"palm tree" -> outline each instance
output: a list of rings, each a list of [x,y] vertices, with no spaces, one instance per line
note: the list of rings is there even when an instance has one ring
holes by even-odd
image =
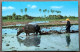
[[[21,10],[22,16],[23,14],[23,9],[21,9]],[[23,16],[21,17],[23,20]]]
[[[46,21],[46,17],[45,12],[48,10],[46,9],[43,10],[45,19]]]
[[[43,10],[44,15],[45,17],[45,10]]]
[[[49,11],[48,9],[48,13],[49,15]]]
[[[60,11],[55,11],[59,14],[62,12]]]
[[[45,12],[48,10],[46,9],[43,10],[44,14],[44,17],[46,17]]]
[[[49,13],[50,11],[48,9],[48,19],[49,17]]]
[[[25,8],[25,13],[27,16],[27,8]],[[24,16],[24,19],[26,19],[26,16]]]
[[[21,9],[21,13],[23,14],[23,9]]]
[[[61,11],[56,11],[58,15],[57,15],[59,19]]]
[[[41,9],[39,9],[39,10],[41,14]],[[41,15],[40,14],[40,16],[41,16]]]
[[[53,14],[55,11],[51,9],[52,16],[55,16]]]
[[[25,15],[27,11],[27,8],[25,8]]]
[[[48,9],[45,9],[45,13],[47,10]],[[46,18],[46,15],[45,16]]]
[[[53,16],[54,10],[51,9],[51,12]]]

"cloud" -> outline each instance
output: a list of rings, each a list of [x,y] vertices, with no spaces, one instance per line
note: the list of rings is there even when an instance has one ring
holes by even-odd
[[[37,7],[36,5],[32,5],[31,8],[33,9]]]
[[[7,9],[7,7],[2,7],[2,11],[3,10]]]
[[[33,9],[38,7],[36,5],[32,5],[29,4],[26,6],[32,8]]]
[[[26,6],[30,7],[32,5],[29,4]]]
[[[6,7],[2,7],[2,10],[14,9],[14,7],[10,6]]]
[[[10,6],[9,5],[8,9],[14,9],[14,7]]]
[[[64,6],[51,6],[51,8],[58,8],[59,9],[63,7]]]

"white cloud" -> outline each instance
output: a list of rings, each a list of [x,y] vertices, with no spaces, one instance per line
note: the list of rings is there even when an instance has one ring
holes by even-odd
[[[6,10],[8,8],[6,7],[2,7],[2,10]]]
[[[51,6],[51,8],[58,8],[59,9],[63,7],[64,6]]]
[[[8,9],[14,9],[14,7],[10,6],[9,5]]]
[[[30,7],[32,5],[29,4],[26,6]]]
[[[14,9],[14,7],[10,6],[6,7],[2,7],[2,10]]]
[[[36,5],[32,5],[29,4],[26,6],[32,8],[33,9],[38,7]]]
[[[31,8],[33,9],[37,7],[36,5],[32,5]]]

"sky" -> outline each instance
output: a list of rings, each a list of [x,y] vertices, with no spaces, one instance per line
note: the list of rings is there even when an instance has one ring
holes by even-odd
[[[34,17],[40,16],[44,16],[43,10],[45,9],[49,10],[53,9],[51,10],[57,10],[62,12],[60,14],[63,16],[74,16],[78,17],[78,1],[45,1],[43,2],[39,1],[27,2],[29,1],[25,2],[19,2],[21,1],[17,2],[19,1],[15,2],[11,2],[5,1],[6,2],[2,2],[2,16],[12,15],[15,11],[16,15],[20,15],[24,15],[25,13],[24,9],[27,8],[27,15],[32,16],[36,16]],[[52,14],[51,12],[47,13],[49,12],[45,12],[45,13],[47,16]],[[23,14],[22,14],[20,10],[23,9]],[[55,15],[57,15],[57,13],[56,12],[52,13]],[[39,10],[39,9],[41,9],[41,14]]]

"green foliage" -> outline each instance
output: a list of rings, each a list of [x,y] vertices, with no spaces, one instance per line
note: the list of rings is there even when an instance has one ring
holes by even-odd
[[[38,10],[41,12],[41,9]]]
[[[27,8],[25,8],[25,14],[27,12]]]
[[[48,14],[50,12],[48,9]]]
[[[41,9],[39,9],[39,10],[41,14]]]
[[[23,13],[23,9],[21,9],[21,13]]]
[[[13,21],[16,17],[16,13],[13,13],[12,16]]]
[[[51,12],[54,13],[54,10],[51,9]]]
[[[38,10],[40,11],[41,14],[41,11],[44,12],[44,18],[40,16],[40,17],[33,17],[33,16],[30,16],[26,14],[21,16],[21,15],[16,15],[16,13],[15,12],[12,15],[8,15],[8,16],[2,16],[3,21],[7,21],[7,20],[10,21],[11,20],[11,21],[23,21],[24,20],[24,21],[41,21],[42,20],[45,21],[45,20],[48,20],[51,21],[51,20],[62,20],[62,19],[70,18],[71,20],[78,20],[78,18],[74,16],[69,16],[69,17],[68,16],[63,16],[59,14],[61,13],[61,11],[53,10],[51,9],[51,10],[47,10],[47,9],[41,10],[41,9]],[[45,12],[50,13],[51,12],[51,13],[54,13],[54,12],[58,13],[58,15],[48,15],[47,17],[45,13]],[[24,9],[25,14],[27,12],[27,8]],[[23,13],[23,9],[20,10],[22,14]],[[44,19],[46,19],[44,20]]]

